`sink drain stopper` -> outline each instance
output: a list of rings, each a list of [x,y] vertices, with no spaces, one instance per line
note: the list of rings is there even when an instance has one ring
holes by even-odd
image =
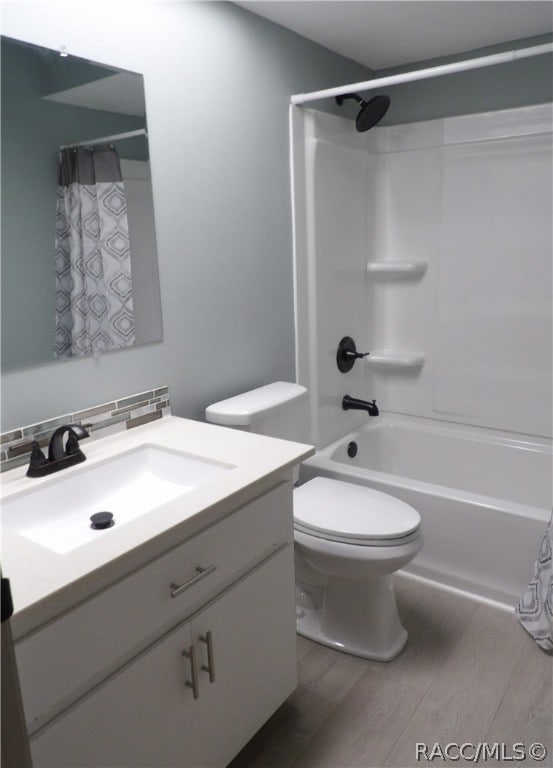
[[[108,528],[114,525],[113,515],[111,512],[103,511],[91,515],[90,519],[91,523],[91,527],[96,530],[100,530]]]

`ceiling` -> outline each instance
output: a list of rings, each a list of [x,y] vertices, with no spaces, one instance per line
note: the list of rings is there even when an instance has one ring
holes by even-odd
[[[375,70],[383,69],[513,41],[553,31],[553,2],[549,0],[275,0],[237,0],[236,4],[256,14],[279,24],[325,47]]]

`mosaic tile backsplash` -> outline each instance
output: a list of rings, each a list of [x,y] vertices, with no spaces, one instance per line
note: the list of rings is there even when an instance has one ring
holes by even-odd
[[[171,413],[168,386],[163,386],[154,389],[128,396],[123,398],[10,431],[0,435],[0,471],[5,471],[29,463],[32,442],[37,441],[42,449],[47,447],[52,433],[58,426],[73,423],[84,425],[90,434],[90,439],[98,438],[129,429],[161,418]]]

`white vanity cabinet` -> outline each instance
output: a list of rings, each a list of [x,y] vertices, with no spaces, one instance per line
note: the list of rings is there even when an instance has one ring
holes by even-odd
[[[21,675],[24,704],[31,733],[31,751],[35,768],[128,766],[134,768],[225,766],[296,687],[295,616],[291,482],[287,480],[163,556],[20,641],[16,648]],[[173,599],[170,594],[190,571],[201,577]],[[203,577],[200,566],[217,566]]]

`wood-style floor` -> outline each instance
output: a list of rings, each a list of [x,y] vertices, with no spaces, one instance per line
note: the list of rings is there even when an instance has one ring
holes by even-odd
[[[393,662],[383,663],[355,658],[298,637],[299,687],[239,754],[228,768],[375,768],[380,765],[395,768],[445,764],[439,757],[431,761],[416,756],[416,744],[439,745],[471,743],[506,744],[506,761],[493,758],[478,761],[483,765],[553,766],[552,657],[538,648],[512,614],[399,576],[395,585],[400,615],[410,637],[404,650]],[[511,744],[541,742],[547,746],[548,756],[543,762],[512,760]],[[444,762],[459,766],[471,763],[462,759]]]

